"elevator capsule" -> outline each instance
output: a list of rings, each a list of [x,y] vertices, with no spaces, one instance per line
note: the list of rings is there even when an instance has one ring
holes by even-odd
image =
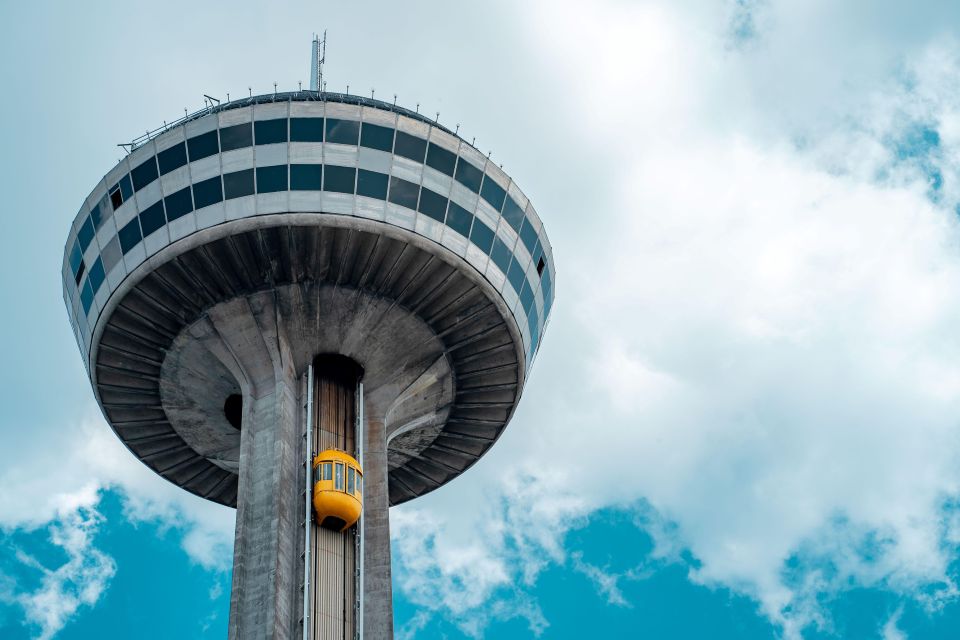
[[[318,454],[313,461],[313,473],[314,483],[313,496],[314,516],[319,526],[336,531],[344,531],[355,524],[359,519],[362,508],[362,470],[360,464],[351,456],[342,451],[329,449]]]

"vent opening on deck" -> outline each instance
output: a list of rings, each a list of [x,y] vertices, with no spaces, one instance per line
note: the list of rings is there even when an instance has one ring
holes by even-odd
[[[231,394],[225,401],[223,409],[225,417],[231,426],[239,430],[241,429],[242,417],[242,408],[243,402],[241,394]]]

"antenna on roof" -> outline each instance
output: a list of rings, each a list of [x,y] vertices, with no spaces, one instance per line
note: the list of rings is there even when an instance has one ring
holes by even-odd
[[[312,45],[311,78],[310,87],[312,91],[322,91],[324,86],[323,75],[323,67],[325,60],[326,30],[324,30],[322,40],[319,35],[314,34]]]

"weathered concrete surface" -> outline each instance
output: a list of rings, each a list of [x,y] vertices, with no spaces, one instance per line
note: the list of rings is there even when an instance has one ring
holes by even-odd
[[[389,518],[389,493],[388,488],[386,432],[383,418],[367,404],[364,432],[364,512],[363,521],[364,551],[364,606],[363,615],[365,640],[388,640],[393,638],[392,582]]]

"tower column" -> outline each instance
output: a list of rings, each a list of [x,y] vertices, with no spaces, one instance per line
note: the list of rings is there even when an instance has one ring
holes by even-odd
[[[364,561],[364,597],[363,624],[365,640],[391,640],[393,636],[393,624],[388,479],[386,432],[384,417],[368,403],[365,407],[364,444],[364,510],[363,521]]]

